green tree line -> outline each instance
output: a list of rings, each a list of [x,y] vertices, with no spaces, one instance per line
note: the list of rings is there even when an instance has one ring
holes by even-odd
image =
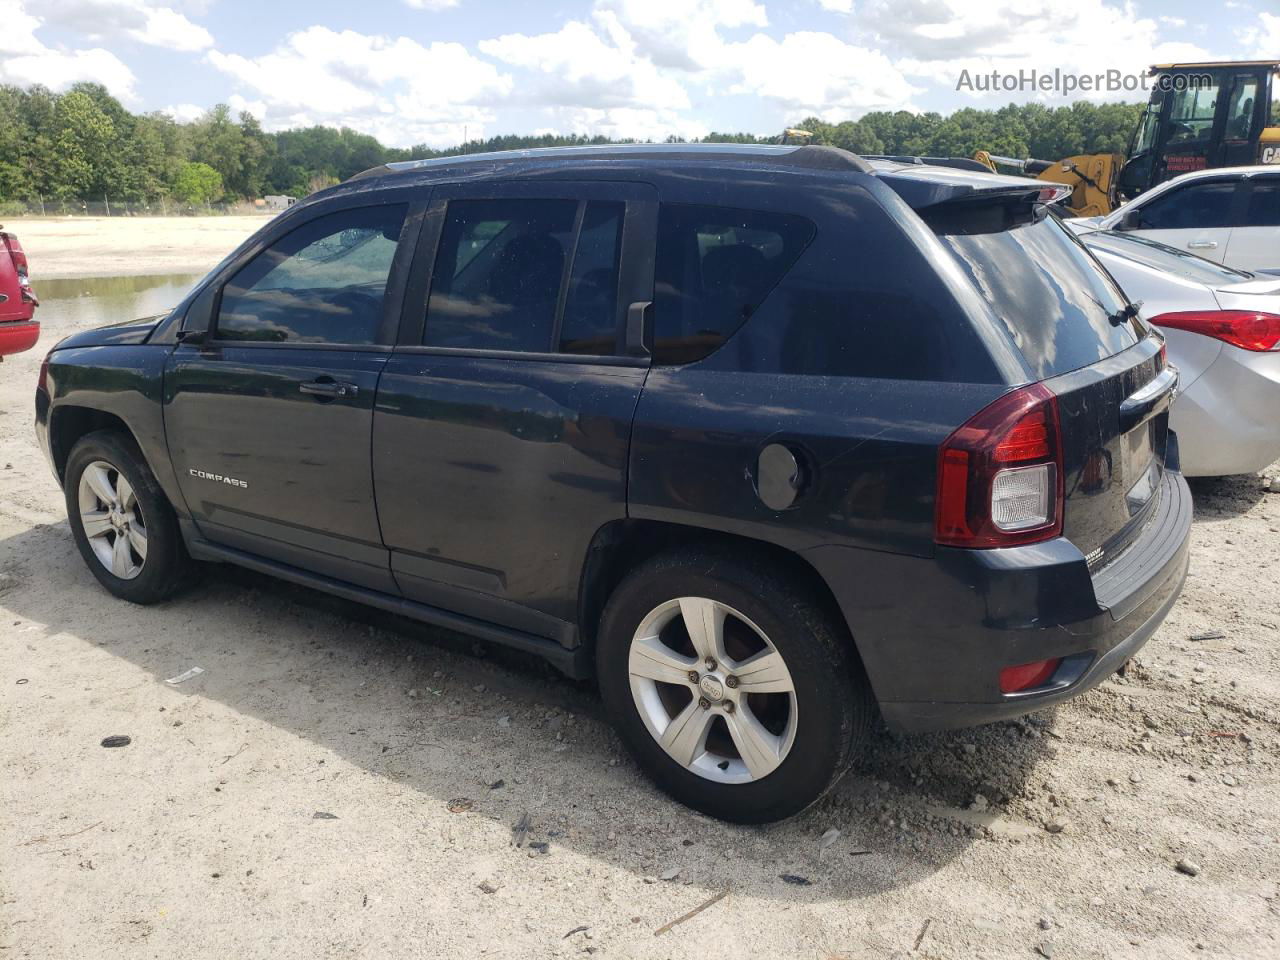
[[[386,147],[374,137],[351,130],[320,126],[267,133],[250,113],[234,116],[226,105],[217,105],[196,121],[182,123],[163,113],[131,114],[99,84],[80,83],[60,95],[38,85],[26,89],[0,84],[0,202],[51,200],[204,203],[250,199],[269,194],[303,195],[389,161],[484,151],[612,142],[604,137],[503,135],[443,150],[417,146],[407,149]],[[1077,103],[1055,108],[1033,103],[986,110],[967,108],[950,113],[873,112],[856,121],[831,124],[813,116],[796,125],[813,133],[813,142],[835,145],[863,154],[970,156],[978,148],[1009,157],[1053,159],[1084,153],[1124,151],[1140,114],[1141,105]],[[744,133],[712,133],[706,142],[772,142],[777,137]]]

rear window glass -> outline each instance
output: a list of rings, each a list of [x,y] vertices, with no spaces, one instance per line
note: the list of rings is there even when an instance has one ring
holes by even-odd
[[[1100,251],[1105,251],[1146,266],[1205,284],[1237,283],[1249,279],[1251,274],[1229,268],[1176,248],[1132,234],[1119,234],[1111,232],[1100,232],[1087,235],[1082,239],[1086,247]]]
[[[689,363],[709,355],[745,322],[796,261],[815,233],[813,222],[795,215],[703,205],[665,204],[660,209],[655,270],[655,316],[654,359],[660,363]]]
[[[965,217],[950,218],[945,224],[934,223],[935,230],[1006,328],[1036,377],[1043,379],[1077,369],[1113,355],[1138,342],[1143,333],[1139,321],[1123,316],[1128,303],[1117,286],[1076,238],[1053,217],[1044,212],[1028,221],[1008,226],[994,221],[984,224]]]

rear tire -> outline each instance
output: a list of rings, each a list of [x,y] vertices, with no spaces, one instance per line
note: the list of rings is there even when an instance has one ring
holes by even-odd
[[[68,458],[64,484],[69,523],[78,549],[93,574],[108,591],[120,598],[138,604],[151,604],[167,599],[185,584],[193,567],[179,531],[176,515],[132,438],[118,431],[104,430],[85,435],[74,445]]]
[[[874,701],[842,624],[836,623],[803,580],[716,549],[686,549],[658,556],[631,572],[614,591],[603,614],[596,654],[598,679],[604,703],[618,732],[642,768],[659,787],[684,804],[715,817],[739,823],[768,823],[797,814],[821,798],[847,770],[873,724]]]

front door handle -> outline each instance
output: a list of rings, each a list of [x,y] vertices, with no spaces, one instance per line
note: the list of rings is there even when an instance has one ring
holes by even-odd
[[[330,379],[318,379],[314,381],[299,383],[300,392],[315,396],[334,399],[352,397],[358,394],[358,386],[350,383],[337,382]]]
[[[1209,240],[1196,240],[1188,243],[1188,249],[1216,249],[1218,245],[1217,241]]]

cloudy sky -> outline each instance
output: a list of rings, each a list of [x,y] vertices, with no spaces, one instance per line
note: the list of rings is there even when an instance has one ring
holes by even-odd
[[[672,133],[693,137],[715,129],[773,133],[811,113],[842,121],[876,109],[942,110],[1033,99],[1066,102],[1051,95],[956,91],[961,73],[1067,70],[1089,74],[1115,68],[1134,73],[1158,61],[1280,56],[1280,0],[1072,0],[570,0],[115,0],[0,0],[0,83],[42,83],[59,90],[80,79],[102,82],[134,111],[166,110],[185,120],[222,101],[257,115],[268,129],[319,123],[351,126],[395,145],[447,145],[496,133],[552,131],[660,138]]]

